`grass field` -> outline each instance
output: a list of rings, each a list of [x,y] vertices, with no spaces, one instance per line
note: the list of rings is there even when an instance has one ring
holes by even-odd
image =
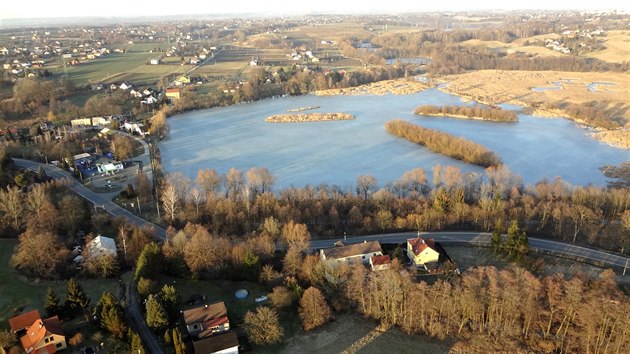
[[[66,292],[66,281],[43,281],[27,279],[15,272],[10,264],[10,259],[14,249],[18,242],[16,239],[0,239],[0,285],[0,328],[4,328],[8,326],[7,319],[15,315],[19,309],[26,311],[34,309],[39,309],[43,316],[43,304],[46,291],[48,287],[52,288],[60,298],[62,302]],[[91,304],[96,304],[103,291],[110,291],[117,295],[118,293],[118,281],[115,277],[114,279],[81,279],[79,281],[86,293],[92,300]]]
[[[454,93],[479,99],[486,102],[501,103],[509,102],[522,105],[529,105],[541,103],[546,104],[561,102],[580,104],[595,101],[615,109],[620,120],[625,121],[626,126],[630,124],[630,74],[626,73],[570,72],[544,71],[517,71],[481,70],[469,73],[447,76],[444,80],[450,84],[444,90]],[[537,92],[531,90],[535,87],[548,87],[561,80],[563,81],[560,89]],[[590,91],[588,85],[594,82],[602,82],[616,84],[612,86],[597,85],[594,92]]]
[[[589,53],[585,56],[596,58],[607,62],[620,63],[626,61],[630,61],[630,31],[609,31],[603,39],[603,43],[606,49]]]

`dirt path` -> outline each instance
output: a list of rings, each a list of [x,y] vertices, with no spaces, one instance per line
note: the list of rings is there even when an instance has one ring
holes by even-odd
[[[343,351],[342,350],[342,354],[353,354],[357,352],[363,348],[389,329],[391,325],[380,324],[366,335],[355,342],[348,348]]]

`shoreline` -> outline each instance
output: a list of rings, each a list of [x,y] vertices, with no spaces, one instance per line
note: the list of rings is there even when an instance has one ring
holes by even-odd
[[[489,103],[482,98],[476,99],[465,94],[446,89],[446,87],[439,87],[438,90],[461,98],[466,100],[470,100],[488,105],[494,105],[503,103],[508,104],[512,104],[522,106],[526,109],[531,109],[530,115],[541,118],[566,119],[579,125],[586,130],[590,129],[596,131],[588,133],[592,138],[615,148],[626,150],[630,150],[630,131],[626,129],[612,130],[607,130],[592,126],[581,120],[572,118],[560,111],[540,108],[531,106],[527,103],[519,100],[511,99],[498,103]],[[613,133],[619,131],[627,133]]]
[[[400,78],[398,79],[378,81],[354,87],[335,89],[322,90],[312,92],[317,96],[341,96],[346,95],[350,96],[357,95],[385,95],[387,94],[402,95],[414,94],[430,88],[430,87],[420,82],[410,79]]]

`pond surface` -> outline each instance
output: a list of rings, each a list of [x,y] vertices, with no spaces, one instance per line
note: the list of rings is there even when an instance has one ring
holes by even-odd
[[[307,185],[334,184],[344,188],[353,188],[357,176],[367,174],[374,176],[382,186],[399,178],[404,172],[422,166],[430,178],[432,167],[437,164],[458,166],[465,172],[483,173],[483,169],[431,152],[420,146],[388,134],[384,128],[385,122],[397,118],[464,137],[484,145],[498,154],[510,169],[522,176],[526,183],[535,183],[544,178],[552,179],[558,176],[573,184],[591,184],[604,185],[608,179],[597,169],[604,164],[618,164],[629,159],[629,152],[606,145],[591,138],[586,130],[567,120],[540,118],[519,114],[520,123],[502,123],[419,116],[412,113],[415,107],[422,104],[445,105],[468,105],[455,96],[444,93],[435,88],[411,95],[359,96],[320,97],[311,95],[267,100],[227,107],[196,111],[169,118],[170,136],[160,144],[162,162],[167,172],[181,172],[194,179],[199,169],[211,168],[222,174],[233,166],[244,172],[253,167],[267,167],[277,178],[276,189],[291,186],[301,187]],[[321,106],[312,112],[344,112],[354,114],[357,119],[349,121],[274,124],[263,122],[267,116],[306,106]]]

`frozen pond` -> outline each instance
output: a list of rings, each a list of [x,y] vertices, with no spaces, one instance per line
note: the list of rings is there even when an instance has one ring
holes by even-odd
[[[465,172],[473,171],[482,173],[483,169],[429,151],[424,148],[388,134],[383,123],[394,118],[401,118],[426,127],[437,129],[468,138],[484,145],[497,153],[511,170],[521,175],[526,183],[534,183],[546,177],[550,179],[559,176],[571,183],[605,185],[607,178],[597,169],[604,164],[617,164],[628,159],[628,152],[608,146],[589,137],[587,131],[564,119],[546,119],[519,114],[520,122],[511,124],[416,116],[412,112],[416,106],[424,104],[443,105],[465,105],[458,97],[444,93],[435,88],[413,95],[355,96],[320,97],[311,95],[268,100],[220,108],[192,112],[169,118],[170,136],[160,144],[162,161],[167,172],[181,172],[194,179],[198,170],[210,168],[224,174],[232,166],[244,172],[253,167],[267,167],[277,178],[276,189],[291,186],[318,185],[324,183],[347,187],[354,186],[357,176],[367,174],[377,177],[380,186],[398,179],[403,173],[416,167],[423,167],[430,179],[432,167],[437,164],[458,166]],[[351,121],[276,124],[263,122],[267,116],[306,106],[321,106],[312,112],[346,112],[358,117]]]

